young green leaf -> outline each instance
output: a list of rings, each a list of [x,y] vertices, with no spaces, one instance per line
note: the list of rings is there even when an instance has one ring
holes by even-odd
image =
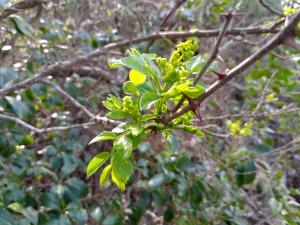
[[[23,207],[19,202],[15,202],[10,204],[6,207],[9,209],[13,211],[14,212],[18,213],[22,213],[23,209]]]
[[[100,176],[100,185],[103,186],[107,183],[109,179],[109,175],[111,174],[112,164],[110,164],[106,166],[103,170]]]
[[[116,177],[114,171],[112,171],[111,176],[112,174],[111,178],[112,176],[112,181],[119,187],[122,192],[123,190],[124,192],[125,188],[126,183],[121,181],[122,180],[119,180],[117,176]]]
[[[89,145],[96,142],[101,141],[108,140],[112,140],[116,139],[117,135],[115,133],[107,131],[105,131],[101,133],[92,139],[89,143]]]
[[[127,117],[127,114],[122,111],[120,111],[114,110],[106,114],[107,117],[111,119],[118,120],[123,119]]]
[[[110,158],[111,154],[110,152],[102,152],[98,154],[89,162],[87,169],[87,177],[88,177],[95,173],[106,161]]]
[[[128,81],[124,83],[123,88],[123,92],[127,94],[139,95],[139,92],[135,85],[130,81]]]
[[[150,109],[150,108],[159,98],[159,96],[154,92],[150,92],[146,93],[141,97],[140,102],[140,106],[141,110],[143,110]]]
[[[151,119],[155,119],[157,117],[155,115],[151,114],[145,114],[144,116],[143,114],[141,121],[143,121],[143,122]]]
[[[183,130],[192,134],[196,135],[200,137],[204,137],[205,136],[203,132],[198,128],[190,125],[184,125],[182,128]]]
[[[128,138],[123,136],[117,139],[114,144],[114,148],[118,154],[122,155],[121,156],[126,158],[130,156],[132,152],[133,148],[132,141]]]
[[[161,73],[160,72],[158,68],[152,61],[155,57],[157,55],[153,54],[143,54],[139,53],[136,49],[132,48],[130,52],[129,56],[121,59],[113,59],[109,61],[109,66],[110,68],[114,68],[120,66],[125,66],[132,69],[137,71],[143,74],[148,74],[152,75],[157,76]]]
[[[181,84],[176,87],[176,91],[177,89],[178,91],[183,93],[189,97],[192,98],[196,98],[200,96],[204,91],[205,90],[202,86],[198,85],[191,87],[193,86],[187,86],[188,82],[184,82],[186,83]]]
[[[142,73],[139,72],[139,71],[132,69],[129,74],[129,78],[132,84],[137,85],[143,84],[144,83],[146,79],[146,75]]]
[[[118,153],[114,153],[112,159],[112,170],[115,177],[120,181],[125,184],[127,184],[126,183],[130,177],[133,171],[133,167],[130,161],[126,158],[122,158]]]

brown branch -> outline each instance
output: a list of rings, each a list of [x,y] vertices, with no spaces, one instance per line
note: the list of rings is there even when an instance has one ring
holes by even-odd
[[[299,112],[300,110],[300,108],[299,107],[291,108],[288,106],[280,110],[273,112],[269,112],[257,113],[253,114],[252,112],[243,112],[235,114],[227,114],[219,116],[213,116],[205,117],[204,116],[203,121],[218,120],[222,120],[230,118],[237,118],[241,117],[246,118],[260,118],[277,116],[285,113],[294,112]]]
[[[177,0],[172,8],[168,13],[163,19],[161,23],[160,24],[160,30],[161,30],[166,27],[167,22],[169,19],[176,11],[180,6],[186,2],[186,0]]]
[[[219,35],[220,30],[217,29],[213,30],[201,30],[189,32],[160,32],[155,34],[126,41],[108,44],[103,47],[92,52],[86,55],[80,56],[80,57],[56,63],[52,65],[48,66],[42,66],[39,70],[34,76],[9,87],[0,90],[0,96],[4,96],[13,92],[27,87],[37,82],[42,78],[49,75],[55,76],[55,75],[69,72],[75,67],[81,65],[85,62],[88,62],[91,58],[95,58],[103,54],[105,54],[109,51],[118,48],[125,47],[131,45],[156,39],[166,38],[171,39],[181,39],[189,37],[214,37]],[[268,27],[270,28],[257,27],[235,28],[227,30],[226,35],[242,35],[253,34],[276,33],[275,26]]]
[[[91,112],[84,106],[75,99],[69,94],[65,91],[58,85],[50,81],[46,80],[42,80],[41,82],[51,86],[58,92],[70,101],[74,105],[79,109],[86,113],[90,118],[94,118],[96,116]]]
[[[219,48],[223,38],[225,35],[227,29],[233,16],[232,12],[230,12],[226,15],[225,16],[225,20],[224,24],[221,29],[221,32],[220,32],[215,45],[208,59],[205,64],[195,78],[192,84],[192,85],[196,85],[200,79],[205,73],[215,59],[219,52]],[[172,111],[172,112],[176,112],[182,105],[184,103],[185,97],[183,96]]]
[[[105,117],[96,116],[95,119],[95,120],[88,122],[84,123],[74,124],[66,126],[60,126],[44,128],[38,128],[31,125],[27,123],[19,118],[12,116],[4,114],[0,114],[0,119],[3,119],[12,121],[21,126],[33,132],[38,134],[52,132],[57,132],[69,130],[74,128],[78,128],[87,129],[91,126],[95,125],[99,122],[109,122],[116,125],[121,124],[117,121],[111,120]]]
[[[48,0],[23,0],[3,10],[0,14],[0,21],[6,18],[11,15],[16,13],[22,10],[30,9],[40,5],[40,4],[48,2]]]
[[[284,42],[284,40],[292,34],[295,27],[300,20],[300,11],[291,17],[290,21],[283,30],[276,35],[270,40],[259,50],[255,53],[243,61],[238,65],[229,71],[223,79],[219,80],[214,83],[197,99],[197,103],[199,104],[202,102],[215,92],[226,84],[237,75],[245,70],[259,60],[268,53],[278,46]],[[166,118],[166,122],[171,121],[176,118],[184,114],[192,109],[190,104],[184,108],[180,111],[172,114]]]

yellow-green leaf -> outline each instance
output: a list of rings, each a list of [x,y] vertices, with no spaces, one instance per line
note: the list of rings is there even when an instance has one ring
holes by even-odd
[[[125,189],[125,183],[119,180],[115,175],[113,171],[112,172],[112,180],[121,190],[122,191],[126,190]]]
[[[106,166],[103,170],[100,176],[100,184],[101,186],[105,185],[108,181],[110,173],[111,173],[112,165],[113,164],[110,164]]]
[[[144,83],[146,79],[146,75],[137,71],[133,69],[132,69],[129,74],[129,78],[131,82],[135,85],[143,84]]]
[[[112,153],[105,151],[107,152],[102,152],[96,155],[89,163],[87,169],[87,177],[88,177],[95,173],[100,167],[102,165],[110,158],[111,154]]]

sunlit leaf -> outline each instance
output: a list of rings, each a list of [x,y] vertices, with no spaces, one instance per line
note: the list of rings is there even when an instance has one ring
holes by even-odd
[[[103,170],[100,176],[100,185],[103,186],[108,182],[110,173],[111,173],[112,165],[110,164],[106,166]]]
[[[132,83],[132,84],[137,85],[142,84],[144,83],[146,79],[146,75],[137,71],[133,69],[132,69],[129,74],[129,78]]]
[[[106,161],[110,158],[111,154],[110,152],[102,152],[98,154],[89,162],[87,169],[87,177],[88,177],[95,173]]]
[[[115,133],[107,131],[105,131],[101,133],[92,139],[89,143],[90,144],[100,141],[109,140],[113,140],[118,136]]]

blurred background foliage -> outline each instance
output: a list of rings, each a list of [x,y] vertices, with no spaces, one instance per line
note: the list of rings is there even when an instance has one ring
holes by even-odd
[[[131,224],[176,224],[180,225],[211,224],[229,225],[266,224],[300,224],[300,159],[298,154],[300,149],[300,100],[299,51],[281,46],[210,98],[202,107],[203,123],[199,125],[206,135],[203,139],[179,132],[165,141],[159,134],[153,133],[136,151],[135,174],[131,177],[126,192],[121,192],[113,184],[101,189],[97,175],[86,179],[86,167],[90,159],[100,151],[110,149],[110,141],[87,146],[88,142],[98,133],[113,126],[108,123],[94,123],[90,126],[80,126],[62,131],[53,131],[37,133],[0,116],[0,225],[70,225],[99,224],[108,225]],[[177,1],[117,0],[55,0],[44,2],[31,9],[21,11],[1,21],[0,38],[0,90],[33,76],[40,67],[86,54],[107,44],[131,39],[152,34],[161,30],[172,31],[191,31],[197,29],[218,29],[223,20],[221,14],[231,8],[246,15],[233,19],[232,27],[266,25],[278,19],[257,1],[249,0],[186,0],[161,28],[161,22]],[[42,82],[38,82],[25,89],[0,97],[0,113],[18,118],[39,129],[47,127],[68,126],[89,122],[89,118],[52,86]],[[120,48],[103,54],[85,63],[85,68],[63,71],[48,78],[80,103],[96,114],[105,115],[105,111],[101,103],[109,92],[122,96],[121,88],[129,73],[124,69],[108,70],[107,59],[125,57],[128,48]],[[228,36],[223,42],[221,53],[227,67],[231,68],[259,48],[262,40],[270,38],[268,34],[236,37]],[[159,39],[151,42],[144,42],[134,46],[142,52],[152,52],[166,57],[180,40]],[[299,1],[264,0],[276,10],[299,7]],[[215,42],[215,38],[199,38],[199,53],[205,55],[210,52]],[[19,1],[0,0],[0,11],[5,9]],[[202,81],[208,85],[215,80],[214,74],[208,74]]]

